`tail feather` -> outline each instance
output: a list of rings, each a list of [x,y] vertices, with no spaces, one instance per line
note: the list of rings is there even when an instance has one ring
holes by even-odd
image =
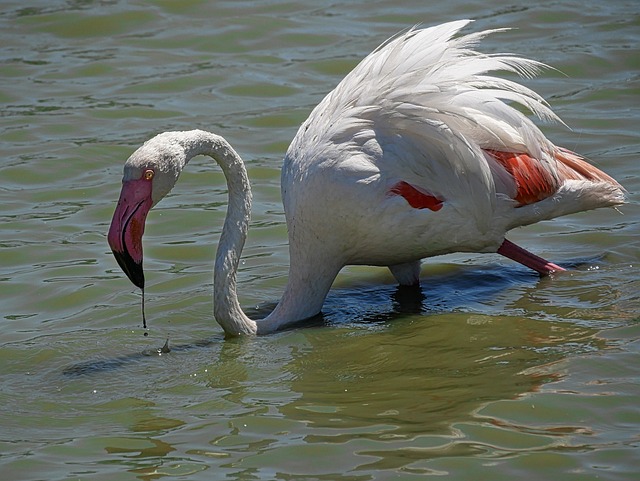
[[[557,166],[558,173],[561,180],[589,180],[593,182],[604,182],[612,184],[619,188],[623,187],[614,179],[588,162],[583,158],[577,154],[569,150],[558,147],[555,153],[555,159],[558,161]]]
[[[622,203],[619,199],[624,199],[624,189],[617,181],[591,164],[574,152],[553,146],[553,157],[549,156],[544,157],[554,159],[550,162],[538,159],[527,153],[505,152],[485,149],[485,158],[490,161],[494,161],[509,174],[510,185],[505,185],[504,177],[500,178],[502,189],[497,190],[517,201],[520,207],[542,201],[570,188],[569,186],[579,186],[580,191],[592,189],[590,205],[599,197],[595,193],[602,192],[602,206]],[[494,164],[493,173],[497,171]],[[613,203],[614,198],[619,201]]]
[[[510,222],[507,229],[535,223],[540,221],[593,209],[616,206],[626,203],[626,191],[616,180],[589,163],[580,156],[566,149],[556,147],[554,152],[557,187],[551,194],[535,201],[523,203],[521,198],[517,209],[511,209]],[[516,195],[515,200],[520,200]]]

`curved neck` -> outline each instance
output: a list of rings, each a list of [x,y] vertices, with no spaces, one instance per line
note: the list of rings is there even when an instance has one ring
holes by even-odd
[[[241,308],[238,300],[236,288],[237,272],[241,254],[246,238],[250,219],[252,194],[245,166],[241,158],[223,137],[199,129],[185,133],[178,141],[185,151],[185,163],[197,155],[207,155],[213,158],[222,168],[228,187],[228,201],[227,212],[219,242],[215,260],[214,279],[214,316],[227,335],[257,334],[257,323],[247,317]]]
[[[291,263],[287,285],[280,301],[272,313],[263,320],[253,321],[243,312],[237,297],[237,272],[241,254],[247,235],[251,211],[251,189],[244,163],[240,157],[223,137],[200,130],[181,133],[176,139],[184,150],[184,164],[197,155],[207,155],[213,158],[223,170],[228,188],[228,207],[215,259],[214,280],[214,316],[227,335],[265,334],[319,313],[330,286],[340,266],[329,266],[328,261],[324,260],[317,265],[313,265],[312,258],[318,257],[301,254],[297,249],[292,251],[290,245]]]

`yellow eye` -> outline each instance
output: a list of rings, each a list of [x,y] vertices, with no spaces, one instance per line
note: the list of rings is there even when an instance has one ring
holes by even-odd
[[[143,175],[144,179],[148,180],[152,180],[154,176],[154,171],[149,169],[147,171],[146,169]]]

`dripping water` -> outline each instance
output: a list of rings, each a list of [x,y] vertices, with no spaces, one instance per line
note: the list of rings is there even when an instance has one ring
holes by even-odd
[[[148,332],[146,331],[147,327],[145,312],[144,292],[144,288],[142,288],[141,291],[141,308],[143,324],[143,328],[145,329],[144,336],[148,336]]]

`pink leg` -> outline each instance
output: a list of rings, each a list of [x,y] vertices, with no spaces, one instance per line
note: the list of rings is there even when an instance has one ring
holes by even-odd
[[[505,239],[500,247],[496,252],[524,265],[536,271],[542,275],[548,275],[558,271],[565,271],[565,269],[538,256],[528,251]]]

